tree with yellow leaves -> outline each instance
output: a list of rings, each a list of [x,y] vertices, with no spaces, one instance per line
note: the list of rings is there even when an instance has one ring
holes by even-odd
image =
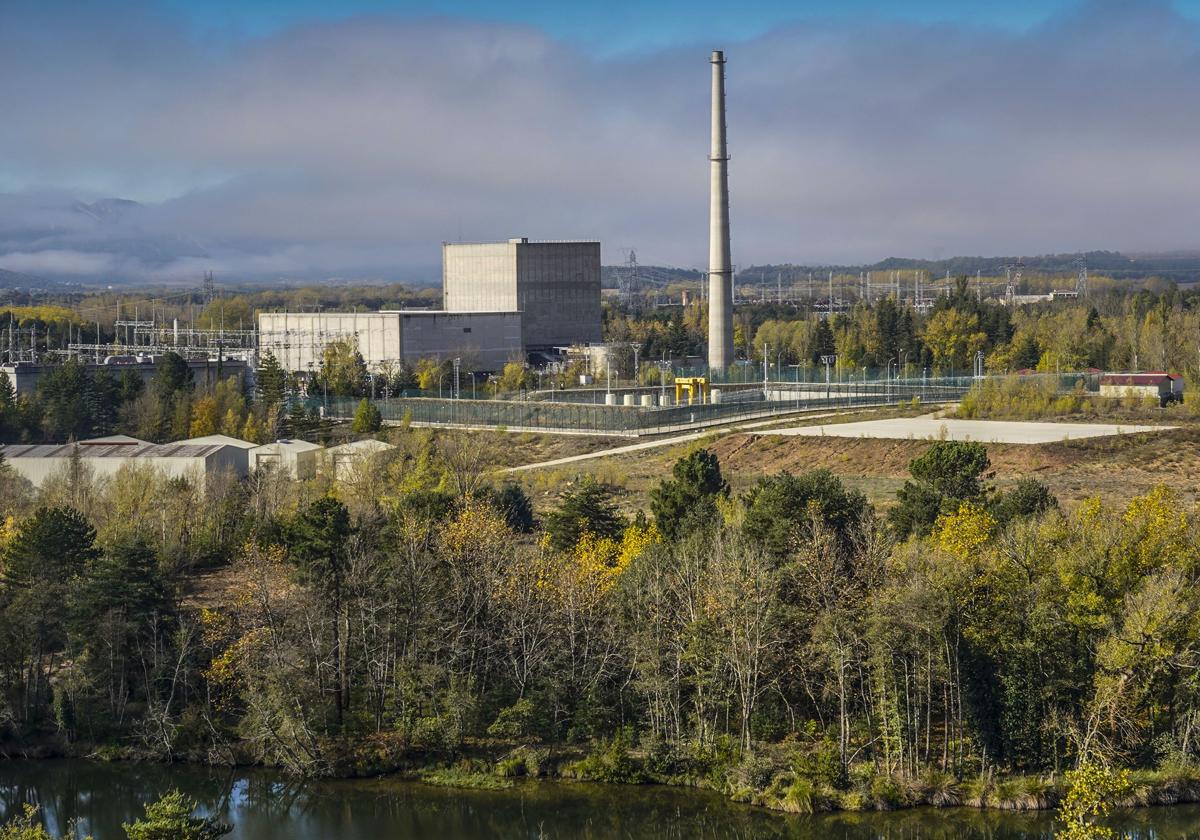
[[[1063,824],[1063,829],[1054,835],[1061,840],[1105,840],[1115,837],[1113,830],[1097,823],[1110,813],[1116,799],[1129,790],[1130,785],[1128,770],[1116,771],[1094,762],[1086,760],[1067,774],[1067,793],[1058,809],[1058,818]]]
[[[964,313],[952,307],[933,314],[925,327],[924,340],[932,355],[935,367],[945,371],[952,370],[963,371],[969,366],[977,351],[982,350],[987,344],[987,334],[979,329],[979,317],[973,313]]]
[[[979,504],[969,501],[962,501],[955,512],[940,516],[934,526],[933,537],[940,549],[961,560],[967,560],[974,556],[994,535],[997,523],[993,517]]]

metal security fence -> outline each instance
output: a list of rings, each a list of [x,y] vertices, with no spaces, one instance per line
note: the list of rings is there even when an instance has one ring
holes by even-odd
[[[699,428],[712,424],[760,418],[812,410],[886,405],[914,401],[940,403],[960,399],[976,380],[969,377],[906,379],[866,382],[769,382],[735,390],[723,388],[720,402],[647,406],[537,399],[513,400],[486,400],[422,398],[395,398],[374,400],[385,422],[464,428],[486,428],[635,437]],[[351,419],[360,401],[353,398],[315,397],[299,401],[307,408],[335,419]],[[658,386],[621,389],[638,397],[647,394],[662,398]]]

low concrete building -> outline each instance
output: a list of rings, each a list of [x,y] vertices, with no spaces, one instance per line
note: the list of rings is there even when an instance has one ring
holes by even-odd
[[[1163,372],[1149,372],[1145,373],[1131,373],[1107,374],[1101,377],[1099,388],[1100,395],[1106,397],[1126,397],[1130,396],[1157,399],[1161,405],[1176,401],[1182,401],[1184,384],[1182,375]]]
[[[156,444],[141,442],[108,442],[95,440],[76,443],[37,445],[0,445],[0,453],[8,465],[37,488],[53,475],[64,473],[75,454],[95,478],[110,478],[127,466],[148,466],[171,478],[180,478],[203,484],[207,478],[223,473],[241,476],[241,454],[237,448],[225,445],[180,443]]]
[[[247,476],[249,471],[249,451],[256,448],[258,444],[221,434],[212,434],[182,441],[182,443],[193,445],[212,445],[227,446],[234,451],[238,461],[238,474],[242,477]]]
[[[392,444],[373,439],[365,439],[328,448],[325,453],[326,463],[334,476],[339,479],[353,478],[362,467],[371,460],[395,448]]]
[[[234,376],[244,378],[248,369],[246,361],[242,359],[204,359],[193,358],[186,360],[197,388],[208,388],[220,381]],[[156,358],[152,356],[113,356],[102,362],[86,361],[83,366],[90,373],[105,372],[118,379],[126,372],[132,372],[148,383],[154,378],[156,371]],[[41,378],[60,367],[58,364],[25,362],[18,362],[14,364],[0,365],[0,371],[7,375],[17,395],[33,394]]]
[[[297,479],[308,479],[314,477],[317,473],[323,448],[317,444],[300,440],[282,439],[275,442],[257,446],[247,451],[250,472],[254,473],[264,469],[273,469],[283,471]]]
[[[424,358],[443,360],[460,358],[463,371],[488,372],[501,370],[507,361],[524,356],[521,313],[516,311],[492,312],[451,312],[428,310],[396,310],[378,312],[260,313],[258,317],[260,350],[273,352],[283,368],[293,372],[314,371],[320,367],[325,346],[332,341],[348,339],[354,342],[370,370],[379,371],[397,363],[413,363]]]

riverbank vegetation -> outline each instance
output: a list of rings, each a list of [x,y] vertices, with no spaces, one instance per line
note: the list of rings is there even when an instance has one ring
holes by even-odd
[[[353,478],[298,481],[267,471],[244,483],[215,482],[203,488],[132,469],[101,482],[78,463],[33,495],[0,470],[5,522],[0,544],[0,690],[4,701],[0,747],[10,755],[60,754],[276,765],[300,776],[422,772],[443,785],[546,776],[630,783],[651,781],[709,787],[743,801],[794,811],[899,807],[912,804],[1049,807],[1062,798],[1064,774],[1084,760],[1131,768],[1131,799],[1148,802],[1192,800],[1200,790],[1199,701],[1194,676],[1200,666],[1199,519],[1164,487],[1115,506],[1095,499],[1066,508],[1035,480],[994,490],[985,447],[937,441],[915,460],[894,504],[882,513],[828,471],[763,477],[746,492],[732,494],[715,455],[700,448],[683,457],[629,518],[594,481],[574,484],[540,517],[518,486],[496,482],[469,449],[492,445],[481,435],[438,440],[425,430],[399,430],[396,449],[371,460]]]
[[[122,828],[127,840],[214,840],[231,832],[233,828],[210,818],[193,816],[198,804],[177,790],[172,791],[155,801],[145,804],[145,815],[131,823],[122,824]],[[60,840],[45,828],[40,819],[38,807],[26,803],[19,813],[11,815],[9,820],[0,827],[0,840]],[[68,825],[62,840],[75,840],[79,835],[78,825]],[[81,840],[92,840],[90,835]]]

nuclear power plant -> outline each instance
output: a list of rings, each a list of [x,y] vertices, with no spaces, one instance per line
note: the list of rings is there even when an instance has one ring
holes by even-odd
[[[722,379],[733,360],[733,276],[730,249],[729,200],[728,191],[728,159],[725,112],[724,56],[722,51],[713,51],[710,58],[712,79],[711,104],[710,200],[709,299],[708,365],[710,379]]]
[[[327,343],[351,339],[371,370],[381,370],[392,364],[413,363],[421,359],[445,360],[459,358],[475,372],[499,371],[509,361],[524,361],[530,351],[554,351],[572,345],[601,341],[600,242],[591,241],[535,241],[522,237],[494,243],[443,243],[443,309],[372,312],[265,312],[258,315],[258,348],[272,352],[285,369],[300,372],[319,369]]]
[[[424,360],[453,363],[447,398],[440,370],[436,394],[394,394],[387,383],[377,404],[383,420],[442,426],[617,435],[663,434],[743,418],[767,417],[819,407],[887,404],[915,399],[941,402],[961,398],[974,379],[901,381],[893,376],[873,383],[831,367],[832,356],[826,357],[823,381],[816,369],[786,380],[779,364],[772,380],[769,363],[758,369],[733,358],[734,268],[731,257],[725,56],[719,49],[710,53],[709,243],[707,364],[698,355],[656,359],[638,355],[646,346],[635,339],[604,344],[601,278],[601,244],[595,240],[541,241],[521,237],[494,242],[446,242],[442,244],[442,308],[371,311],[259,311],[255,327],[223,324],[205,329],[169,320],[116,317],[114,341],[102,343],[99,323],[92,344],[77,327],[65,353],[99,367],[120,364],[148,376],[158,355],[172,351],[186,357],[193,371],[215,381],[235,372],[250,375],[267,351],[286,369],[310,377],[294,399],[318,402],[323,416],[344,419],[358,411],[358,397],[308,391],[334,342],[350,342],[366,364],[373,399],[380,374],[384,383],[400,382],[401,368]],[[807,300],[812,310],[830,317],[845,305],[834,296],[832,271],[826,301],[818,303],[810,273]],[[9,373],[20,394],[40,371],[26,368],[23,354],[14,355],[11,327],[8,358],[20,361]],[[476,385],[514,362],[532,369],[518,377],[492,377],[496,387],[476,392]],[[913,301],[921,307],[923,282],[918,279]],[[865,299],[871,287],[869,275],[859,278]],[[204,291],[209,302],[216,300],[210,276]],[[38,362],[31,330],[29,362]],[[778,301],[783,304],[782,277],[776,277]],[[893,293],[901,299],[898,274]]]
[[[257,349],[272,352],[286,369],[310,372],[320,366],[326,344],[339,340],[353,340],[369,368],[378,369],[423,358],[461,358],[478,371],[498,371],[507,361],[524,360],[530,352],[549,358],[570,348],[601,343],[601,243],[593,241],[534,241],[518,237],[504,242],[443,243],[443,309],[363,313],[345,312],[270,312],[258,314]],[[710,174],[708,379],[723,381],[733,361],[733,267],[731,262],[725,96],[725,56],[720,50],[711,52],[711,125]]]
[[[443,308],[362,312],[340,311],[278,311],[257,313],[257,324],[204,329],[164,321],[117,317],[115,341],[101,343],[98,324],[93,344],[80,329],[67,348],[68,355],[93,360],[128,358],[151,364],[155,355],[174,351],[200,365],[215,361],[218,372],[238,361],[252,369],[258,356],[269,351],[289,371],[311,374],[320,368],[329,344],[351,340],[371,371],[381,371],[424,359],[457,360],[475,373],[495,372],[512,360],[544,365],[602,351],[601,243],[591,240],[533,240],[521,237],[497,242],[445,242],[442,246]],[[733,267],[731,263],[725,97],[725,56],[719,49],[710,54],[711,88],[708,381],[724,382],[733,363]],[[205,284],[207,300],[214,300],[210,276]],[[14,369],[19,391],[28,384]]]

